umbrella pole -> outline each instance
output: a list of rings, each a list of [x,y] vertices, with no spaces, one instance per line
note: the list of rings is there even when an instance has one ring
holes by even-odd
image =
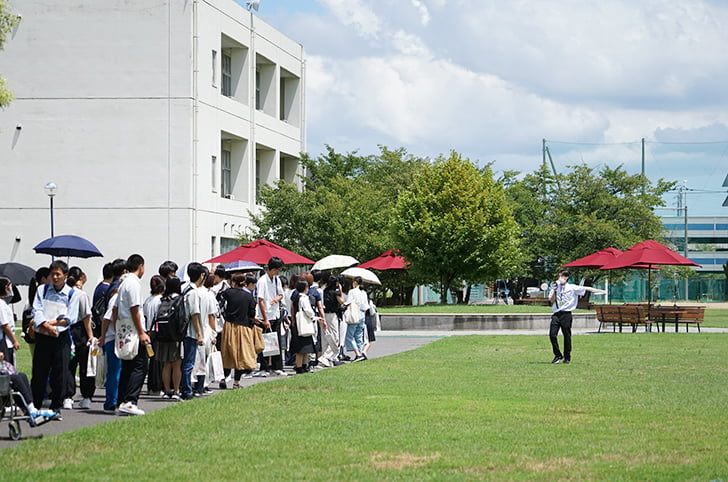
[[[651,276],[652,266],[650,263],[648,266],[648,308],[647,313],[648,321],[651,317],[650,315],[651,303]]]

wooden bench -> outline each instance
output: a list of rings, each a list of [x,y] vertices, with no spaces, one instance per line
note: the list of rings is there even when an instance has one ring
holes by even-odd
[[[612,324],[614,333],[618,325],[621,334],[623,325],[631,325],[633,333],[637,331],[637,325],[641,324],[645,324],[645,331],[647,331],[649,326],[651,332],[651,325],[652,321],[648,320],[647,311],[646,306],[628,305],[595,305],[597,319],[599,323],[598,332],[601,332],[602,324]]]
[[[675,323],[675,332],[678,332],[680,323],[684,323],[688,333],[689,329],[689,325],[694,323],[700,333],[700,324],[703,322],[705,309],[704,307],[691,307],[669,306],[657,306],[651,307],[649,316],[652,323],[662,324],[662,331],[665,332],[665,325],[668,323]]]

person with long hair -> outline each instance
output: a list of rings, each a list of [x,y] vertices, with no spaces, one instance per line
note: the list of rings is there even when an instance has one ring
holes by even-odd
[[[307,361],[311,354],[316,353],[316,336],[299,336],[297,324],[295,322],[291,324],[291,336],[290,351],[296,354],[295,363],[295,370],[296,374],[307,373],[309,370]],[[302,279],[297,282],[296,289],[291,296],[293,309],[292,318],[294,321],[299,311],[304,312],[308,318],[312,318],[316,319],[317,315],[314,311],[309,295],[309,283]]]
[[[163,398],[177,401],[181,400],[180,388],[182,359],[181,348],[181,342],[167,341],[158,341],[154,348],[155,352],[155,356],[162,365],[162,380],[164,393]],[[162,299],[181,297],[181,280],[177,277],[172,275],[166,278]]]
[[[236,273],[231,278],[232,286],[221,293],[220,298],[223,309],[223,317],[225,321],[222,334],[222,344],[221,349],[224,372],[226,379],[234,369],[234,381],[233,388],[239,388],[241,377],[249,377],[256,365],[257,356],[254,339],[255,335],[254,329],[256,304],[250,289],[255,286],[255,276]]]
[[[150,280],[150,294],[143,303],[142,310],[144,317],[144,328],[150,337],[153,349],[156,349],[158,343],[155,335],[152,331],[152,326],[158,312],[161,302],[162,295],[165,289],[165,281],[163,277],[157,274],[152,276]],[[162,376],[162,364],[155,355],[149,359],[149,367],[147,375],[147,393],[151,395],[159,395],[163,389]]]
[[[14,333],[14,318],[13,313],[6,300],[11,300],[14,296],[13,285],[10,279],[0,275],[0,350],[5,354],[5,358],[9,363],[14,364],[15,359],[14,352],[20,348]]]

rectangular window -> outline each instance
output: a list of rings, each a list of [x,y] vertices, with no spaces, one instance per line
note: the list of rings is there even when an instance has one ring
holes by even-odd
[[[221,155],[221,193],[222,197],[231,199],[232,195],[232,188],[231,151],[227,150],[222,150]]]
[[[222,57],[222,66],[221,70],[222,74],[222,95],[229,97],[233,96],[232,95],[232,58],[228,53],[223,52]]]
[[[213,87],[217,87],[217,52],[216,50],[212,50],[212,85]]]
[[[217,192],[218,180],[217,172],[218,168],[217,163],[217,157],[212,155],[211,160],[211,184],[212,192]]]
[[[255,81],[255,106],[256,110],[260,110],[261,108],[261,91],[260,93],[261,77],[260,70],[256,68]]]
[[[285,106],[286,102],[286,79],[281,76],[280,83],[279,108],[279,119],[283,121],[287,121],[286,114],[286,110]]]

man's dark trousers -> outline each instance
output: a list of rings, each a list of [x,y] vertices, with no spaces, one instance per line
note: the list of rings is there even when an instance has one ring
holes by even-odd
[[[572,313],[569,311],[560,311],[552,314],[549,335],[553,350],[553,354],[558,357],[562,356],[567,360],[570,360],[571,350],[571,341]],[[559,349],[558,338],[559,328],[564,336],[564,350],[563,355]]]

